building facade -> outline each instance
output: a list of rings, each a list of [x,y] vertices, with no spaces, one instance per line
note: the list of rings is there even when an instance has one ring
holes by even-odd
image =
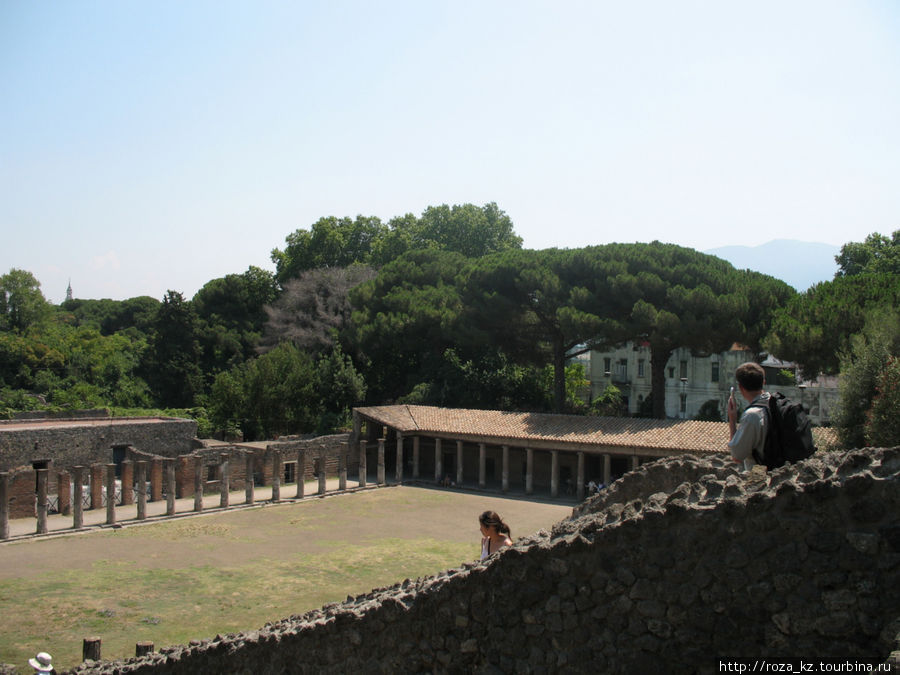
[[[741,363],[757,360],[755,353],[735,343],[729,351],[706,355],[697,355],[687,348],[676,349],[668,360],[665,370],[665,385],[666,417],[672,419],[694,419],[704,404],[714,400],[723,421],[731,386],[736,385],[733,372]],[[618,348],[606,351],[591,351],[588,360],[583,360],[590,385],[590,401],[602,394],[609,384],[615,385],[622,393],[625,411],[630,415],[637,415],[652,390],[649,346],[630,342]],[[803,402],[809,408],[811,421],[817,425],[830,424],[830,412],[839,397],[835,381],[801,382],[796,364],[768,357],[761,364],[766,371],[767,389],[781,391],[790,398]],[[794,383],[782,383],[781,370],[793,373]]]

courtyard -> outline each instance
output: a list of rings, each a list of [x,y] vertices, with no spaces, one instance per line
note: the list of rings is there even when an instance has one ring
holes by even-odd
[[[427,576],[475,560],[481,552],[477,516],[484,510],[497,510],[511,527],[513,539],[550,527],[571,514],[573,500],[536,500],[414,486],[396,486],[225,510],[208,510],[198,515],[111,528],[100,528],[76,534],[9,541],[0,547],[0,661],[27,670],[27,660],[38,651],[50,651],[58,670],[74,667],[81,661],[83,638],[101,638],[103,660],[133,657],[137,642],[153,642],[156,648],[227,634],[255,630],[265,624],[411,578]]]

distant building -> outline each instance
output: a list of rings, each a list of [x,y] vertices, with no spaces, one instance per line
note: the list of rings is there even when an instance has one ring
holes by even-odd
[[[727,401],[731,386],[735,385],[734,371],[741,363],[757,360],[755,353],[736,342],[727,352],[699,356],[687,348],[676,349],[668,360],[665,370],[666,417],[674,419],[693,419],[707,401],[715,401],[723,420]],[[650,349],[648,345],[629,342],[624,345],[608,351],[591,351],[589,359],[578,361],[585,365],[590,386],[590,401],[602,394],[609,384],[615,385],[622,393],[627,413],[637,415],[651,391]],[[810,408],[810,416],[814,424],[830,424],[830,412],[838,397],[836,382],[831,378],[821,381],[801,382],[796,364],[768,356],[761,364],[766,371],[767,389],[781,391],[790,398],[802,401]]]

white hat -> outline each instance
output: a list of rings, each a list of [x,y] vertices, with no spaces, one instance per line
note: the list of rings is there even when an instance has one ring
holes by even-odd
[[[29,659],[29,665],[37,670],[37,672],[50,672],[54,669],[51,664],[52,656],[45,652],[40,652],[33,658]]]

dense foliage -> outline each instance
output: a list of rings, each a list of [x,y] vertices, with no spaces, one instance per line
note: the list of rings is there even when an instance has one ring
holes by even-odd
[[[613,388],[586,402],[587,379],[574,356],[634,340],[650,346],[652,391],[642,413],[662,418],[665,408],[664,367],[675,349],[688,348],[697,353],[720,352],[736,342],[802,363],[805,371],[845,373],[838,422],[847,444],[882,443],[891,436],[898,403],[897,347],[883,336],[900,334],[889,310],[900,301],[896,232],[891,240],[878,234],[842,248],[837,278],[798,295],[787,284],[690,249],[668,244],[612,244],[569,250],[524,250],[508,216],[494,204],[428,207],[419,218],[408,213],[384,225],[376,217],[324,218],[287,236],[285,250],[274,249],[275,274],[255,267],[207,282],[191,300],[172,289],[160,300],[142,296],[122,301],[73,299],[54,307],[45,300],[32,273],[14,268],[0,278],[0,412],[44,407],[62,409],[104,406],[127,410],[178,408],[200,419],[204,431],[253,439],[347,427],[353,405],[404,402],[460,407],[611,414],[624,414],[621,391]],[[700,418],[719,419],[722,412],[710,401]]]

